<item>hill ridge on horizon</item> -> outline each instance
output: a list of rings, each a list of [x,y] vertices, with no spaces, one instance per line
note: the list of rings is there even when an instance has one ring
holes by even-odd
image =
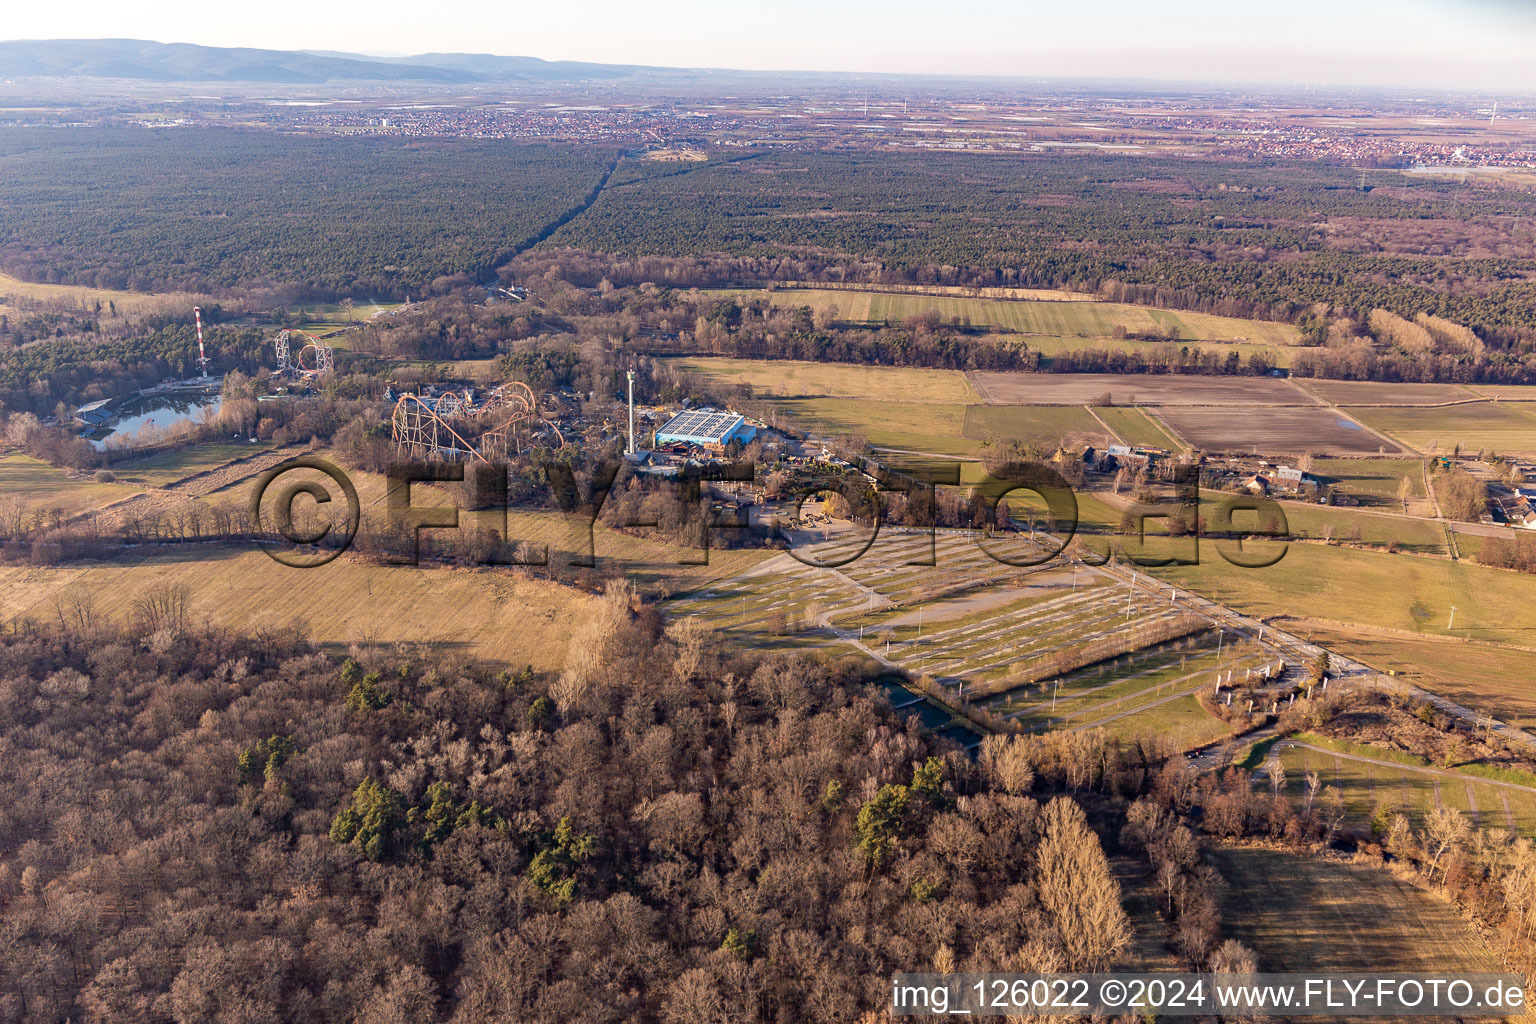
[[[1072,91],[1101,88],[1206,93],[1238,88],[1247,93],[1288,92],[1302,87],[1298,83],[1280,80],[1232,80],[1099,74],[1065,75],[998,74],[743,68],[605,63],[474,52],[432,52],[384,56],[317,48],[283,50],[255,47],[228,47],[128,38],[0,39],[0,79],[69,78],[140,81],[163,84],[242,83],[281,85],[318,85],[333,82],[389,82],[431,85],[521,85],[634,82],[649,85],[686,83],[738,88],[784,83],[874,86],[920,81],[938,89],[971,88],[980,84],[1043,85]],[[1396,92],[1402,87],[1381,84],[1378,88]],[[1359,87],[1339,85],[1353,95]]]
[[[335,81],[390,81],[441,84],[529,83],[623,78],[643,74],[689,73],[684,69],[547,60],[529,56],[507,56],[479,53],[430,53],[397,57],[380,57],[323,50],[279,50],[251,47],[216,47],[190,43],[129,39],[0,40],[0,76],[16,78],[35,77],[76,77],[122,79],[167,83],[218,82],[253,82],[277,84],[318,84]]]

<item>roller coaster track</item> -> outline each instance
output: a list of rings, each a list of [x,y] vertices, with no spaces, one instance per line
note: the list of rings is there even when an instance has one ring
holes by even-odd
[[[300,351],[296,362],[301,372],[322,375],[334,373],[334,348],[313,340]]]
[[[490,465],[490,460],[468,441],[438,412],[435,404],[431,404],[414,394],[407,394],[398,399],[392,415],[392,438],[398,453],[405,458],[420,458],[428,460],[446,459],[454,461],[473,458]]]
[[[298,329],[288,329],[280,332],[273,341],[273,345],[279,373],[290,372],[308,375],[323,376],[334,372],[334,349],[322,343],[316,336]],[[304,342],[295,359],[291,350],[296,339]]]
[[[463,460],[476,459],[489,465],[495,459],[505,459],[510,448],[517,444],[519,428],[528,423],[548,427],[554,434],[561,449],[566,443],[558,425],[540,416],[535,396],[526,384],[513,380],[490,390],[477,402],[472,393],[451,391],[430,399],[409,393],[398,400],[392,415],[392,438],[398,455],[404,458]],[[465,434],[478,435],[478,444],[470,443]],[[487,420],[495,424],[484,430]]]

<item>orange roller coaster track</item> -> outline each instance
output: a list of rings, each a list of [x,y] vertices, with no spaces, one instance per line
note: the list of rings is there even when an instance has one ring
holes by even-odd
[[[526,384],[514,381],[493,388],[477,403],[469,393],[449,392],[431,399],[408,393],[398,400],[392,415],[392,437],[398,454],[403,458],[423,458],[431,460],[477,460],[488,463],[507,456],[510,447],[517,446],[519,431],[524,424],[546,426],[553,432],[561,449],[567,443],[557,425],[540,417],[534,394]],[[464,436],[479,432],[479,445],[473,444]],[[484,430],[486,422],[494,424]]]
[[[504,457],[510,444],[515,443],[517,429],[524,423],[538,423],[550,428],[558,441],[558,447],[563,448],[566,442],[557,425],[540,417],[535,396],[524,382],[512,381],[493,388],[487,395],[486,410],[495,410],[499,415],[500,422],[481,437],[482,448]]]
[[[405,458],[461,460],[474,458],[489,464],[489,460],[473,445],[469,442],[437,411],[436,407],[414,394],[405,394],[397,401],[392,416],[392,438],[398,454]]]

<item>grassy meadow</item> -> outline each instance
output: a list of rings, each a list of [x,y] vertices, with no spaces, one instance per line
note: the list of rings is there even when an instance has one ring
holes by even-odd
[[[722,358],[672,358],[664,361],[676,370],[703,378],[710,385],[723,390],[737,384],[749,385],[757,396],[848,398],[931,404],[980,404],[981,399],[961,371],[898,367],[873,367],[848,364],[779,360],[769,361]]]
[[[163,487],[198,473],[217,468],[232,461],[272,450],[272,444],[228,443],[214,443],[193,446],[120,462],[110,469],[120,482],[148,487]]]
[[[1317,642],[1384,672],[1391,671],[1406,681],[1479,710],[1495,711],[1505,722],[1530,730],[1536,729],[1536,689],[1529,684],[1530,666],[1536,657],[1532,650],[1430,636],[1420,637],[1299,620],[1293,623],[1281,623],[1294,632],[1300,628]]]
[[[1224,931],[1256,951],[1260,970],[1273,972],[1390,970],[1403,971],[1498,971],[1500,963],[1450,904],[1374,866],[1308,858],[1279,851],[1252,847],[1226,847],[1213,851],[1212,860],[1228,884],[1224,906]]]
[[[1349,493],[1369,505],[1387,504],[1401,508],[1399,501],[1404,479],[1408,481],[1409,499],[1427,497],[1423,460],[1411,458],[1375,458],[1371,459],[1318,457],[1312,461],[1312,474],[1339,490]]]
[[[1519,835],[1536,836],[1536,792],[1497,785],[1469,774],[1420,770],[1415,765],[1399,764],[1389,751],[1375,753],[1368,750],[1336,752],[1310,740],[1308,745],[1280,744],[1278,756],[1286,774],[1287,794],[1300,810],[1304,803],[1307,773],[1315,773],[1323,785],[1332,785],[1344,799],[1348,825],[1366,830],[1379,806],[1408,815],[1415,828],[1422,828],[1429,814],[1439,805],[1460,810],[1473,824],[1486,829],[1504,829]],[[1357,753],[1372,760],[1343,757],[1341,753]]]
[[[1322,539],[1330,528],[1334,542],[1351,542],[1383,547],[1396,544],[1405,550],[1422,554],[1449,555],[1445,528],[1437,522],[1401,516],[1369,513],[1346,507],[1332,507],[1286,502],[1282,504],[1291,536]]]
[[[1451,608],[1456,607],[1455,637],[1525,644],[1536,638],[1536,609],[1529,577],[1461,562],[1317,544],[1291,544],[1277,565],[1245,570],[1222,560],[1213,541],[1202,542],[1199,565],[1151,569],[1154,575],[1255,616],[1303,615],[1346,623],[1428,634],[1446,634]]]
[[[1093,409],[1093,414],[1110,428],[1123,443],[1134,446],[1148,446],[1178,451],[1184,447],[1166,427],[1147,409],[1136,407],[1102,407]]]
[[[103,562],[54,568],[0,567],[0,618],[53,619],[53,595],[64,590],[88,592],[98,613],[123,621],[131,616],[134,601],[151,586],[167,583],[185,585],[190,595],[193,622],[255,631],[303,628],[317,643],[342,649],[354,643],[433,642],[464,651],[464,655],[552,669],[562,664],[569,635],[589,597],[572,588],[494,570],[470,571],[408,566],[376,566],[343,558],[317,569],[290,569],[251,549],[202,545],[150,556],[126,555]]]
[[[0,502],[19,497],[23,509],[29,514],[55,510],[66,516],[72,516],[134,494],[138,488],[112,483],[97,483],[89,477],[76,476],[19,452],[0,455]]]
[[[835,306],[838,321],[876,323],[898,321],[936,309],[943,319],[1020,333],[1072,339],[1113,337],[1118,326],[1130,332],[1177,332],[1179,341],[1248,342],[1255,351],[1265,346],[1282,347],[1296,344],[1298,334],[1292,325],[1097,301],[1024,301],[956,296],[806,288],[802,289],[736,290],[734,294],[768,298],[774,305],[789,307],[808,306],[827,316]]]
[[[1440,407],[1354,408],[1345,410],[1349,415],[1424,454],[1450,454],[1458,445],[1464,453],[1484,450],[1506,454],[1536,454],[1536,405],[1529,403],[1498,402]]]
[[[171,303],[185,303],[187,313],[198,299],[192,295],[143,293],[78,286],[37,283],[25,281],[0,273],[0,312],[10,312],[15,306],[7,303],[7,299],[25,299],[33,302],[57,305],[69,309],[92,309],[99,303],[102,308],[114,305],[120,315],[159,309]]]

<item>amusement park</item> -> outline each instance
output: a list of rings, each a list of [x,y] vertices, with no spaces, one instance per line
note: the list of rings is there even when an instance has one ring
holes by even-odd
[[[689,464],[715,461],[751,441],[765,427],[736,413],[682,403],[682,409],[635,405],[636,372],[626,371],[627,392],[594,403],[600,396],[567,388],[539,392],[522,380],[479,376],[475,380],[385,373],[379,421],[387,408],[391,454],[400,461],[499,464],[536,452],[567,453],[598,438],[618,443],[636,474],[672,477]],[[225,399],[223,376],[209,371],[211,360],[203,329],[203,309],[194,307],[199,374],[182,380],[167,379],[134,395],[100,401],[75,409],[74,420],[97,446],[164,443],[164,431],[185,423],[191,426],[218,415]],[[298,402],[318,395],[338,379],[338,349],[329,341],[340,331],[318,332],[284,326],[259,342],[262,386],[249,396],[261,404]]]
[[[419,392],[396,393],[392,387],[385,392],[385,400],[392,403],[391,436],[397,456],[406,459],[429,461],[494,461],[522,453],[528,446],[540,443],[559,451],[567,442],[554,419],[541,413],[536,394],[523,382],[511,381],[484,388],[469,386],[426,387]],[[317,336],[296,328],[279,331],[272,343],[276,364],[271,380],[318,384],[335,374],[335,349]]]
[[[474,461],[492,463],[520,453],[537,442],[560,451],[567,443],[555,421],[542,415],[534,393],[524,382],[512,381],[481,391],[474,388],[395,395],[392,389],[385,396],[394,400],[390,429],[397,455],[405,459],[433,461]]]
[[[335,350],[315,336],[301,330],[288,329],[279,332],[273,342],[277,366],[272,375],[275,379],[290,378],[310,380],[326,377],[333,373],[335,368]],[[296,345],[298,349],[296,356],[293,351]]]

